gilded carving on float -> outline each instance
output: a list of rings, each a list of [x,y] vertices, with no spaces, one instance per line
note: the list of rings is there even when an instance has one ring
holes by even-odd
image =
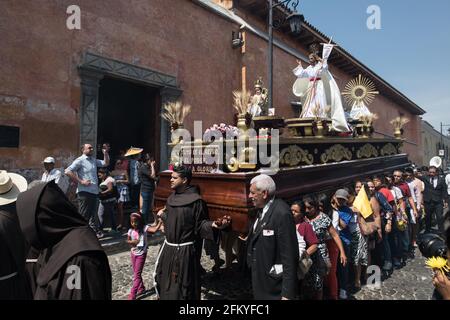
[[[381,151],[381,155],[383,156],[390,155],[394,155],[398,153],[398,152],[396,148],[392,143],[389,143],[382,147]]]
[[[301,163],[305,163],[308,165],[312,165],[314,161],[314,158],[312,154],[311,154],[307,151],[295,145],[290,145],[289,147],[285,148],[281,151],[280,158],[280,162],[282,165],[286,165],[291,167],[299,165]]]
[[[352,158],[352,152],[347,148],[346,148],[340,144],[337,144],[328,149],[321,155],[321,159],[322,163],[326,163],[330,161],[339,162],[345,159],[347,160],[351,160]]]
[[[238,158],[239,158],[239,169],[256,169],[257,160],[257,156],[256,151],[253,147],[245,147],[241,152]]]
[[[374,146],[368,143],[367,143],[357,151],[357,155],[356,153],[358,159],[365,158],[378,157],[378,152]]]
[[[229,159],[227,163],[227,167],[230,172],[236,172],[240,169],[255,169],[256,167],[256,163],[257,159],[256,156],[256,151],[254,148],[250,147],[244,147],[236,156],[236,152],[233,152],[234,156]]]
[[[228,170],[231,172],[237,172],[239,168],[239,162],[236,157],[232,157],[231,159],[230,157],[229,163],[227,165]]]

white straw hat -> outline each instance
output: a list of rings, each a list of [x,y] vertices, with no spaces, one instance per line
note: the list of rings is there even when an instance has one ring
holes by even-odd
[[[0,170],[0,206],[5,205],[12,203],[16,201],[18,196],[21,192],[26,191],[28,184],[25,178],[18,174],[13,173],[9,173],[4,170]]]

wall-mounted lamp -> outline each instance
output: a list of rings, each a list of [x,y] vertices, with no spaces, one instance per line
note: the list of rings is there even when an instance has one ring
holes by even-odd
[[[299,35],[301,32],[301,27],[304,22],[304,16],[298,13],[294,12],[295,13],[290,14],[286,19],[289,23],[291,31],[294,35]]]
[[[234,49],[242,47],[244,44],[243,36],[241,31],[236,31],[238,32],[232,31],[232,46]]]

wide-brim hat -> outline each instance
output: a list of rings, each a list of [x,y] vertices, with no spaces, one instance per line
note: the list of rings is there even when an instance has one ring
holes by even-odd
[[[16,201],[19,194],[27,190],[28,184],[25,178],[18,174],[13,173],[9,173],[4,170],[0,170],[0,206],[6,205],[12,203]]]
[[[126,157],[129,156],[140,154],[143,150],[142,148],[130,147],[132,148],[129,148],[124,156]]]

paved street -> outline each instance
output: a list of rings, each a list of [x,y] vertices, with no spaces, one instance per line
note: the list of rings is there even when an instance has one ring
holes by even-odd
[[[415,259],[408,262],[404,268],[395,271],[391,277],[383,282],[380,289],[371,289],[364,287],[351,298],[358,300],[428,300],[431,296],[433,288],[431,284],[431,272],[424,267],[424,260],[417,251]],[[252,299],[250,281],[237,271],[237,263],[232,270],[221,269],[220,273],[214,274],[211,270],[214,263],[204,254],[201,261],[202,265],[207,271],[203,278],[202,293],[202,299],[212,300],[217,299]],[[127,299],[132,283],[132,273],[128,248],[121,238],[122,244],[116,243],[121,240],[112,240],[113,245],[106,249],[109,253],[109,259],[113,277],[113,299]],[[152,289],[153,285],[152,274],[158,251],[160,246],[161,236],[149,237],[152,244],[149,248],[143,275],[145,285],[147,289]],[[139,299],[152,300],[157,299],[154,290],[150,290]]]
[[[370,289],[367,287],[363,287],[362,290],[355,294],[354,298],[358,300],[430,300],[433,289],[431,282],[432,274],[431,270],[425,268],[425,259],[421,256],[419,251],[416,249],[416,258],[408,261],[406,266],[399,270],[395,270],[391,277],[382,282],[380,289]]]
[[[214,274],[211,270],[214,264],[213,260],[204,254],[201,261],[202,265],[207,272],[203,277],[202,295],[202,299],[212,300],[219,299],[252,299],[250,281],[237,271],[237,263],[234,264],[234,268],[230,270],[221,269],[219,273]],[[113,246],[123,252],[113,252],[108,256],[113,277],[113,282],[112,293],[113,299],[127,299],[132,283],[132,274],[130,256],[129,250],[123,251],[127,249],[125,245],[120,245],[116,244]],[[141,299],[150,300],[156,299],[156,295],[152,289],[153,285],[153,279],[152,274],[154,270],[154,266],[160,246],[161,237],[149,237],[150,244],[143,273],[144,283],[149,292],[140,297]],[[108,248],[107,251],[112,251]]]

